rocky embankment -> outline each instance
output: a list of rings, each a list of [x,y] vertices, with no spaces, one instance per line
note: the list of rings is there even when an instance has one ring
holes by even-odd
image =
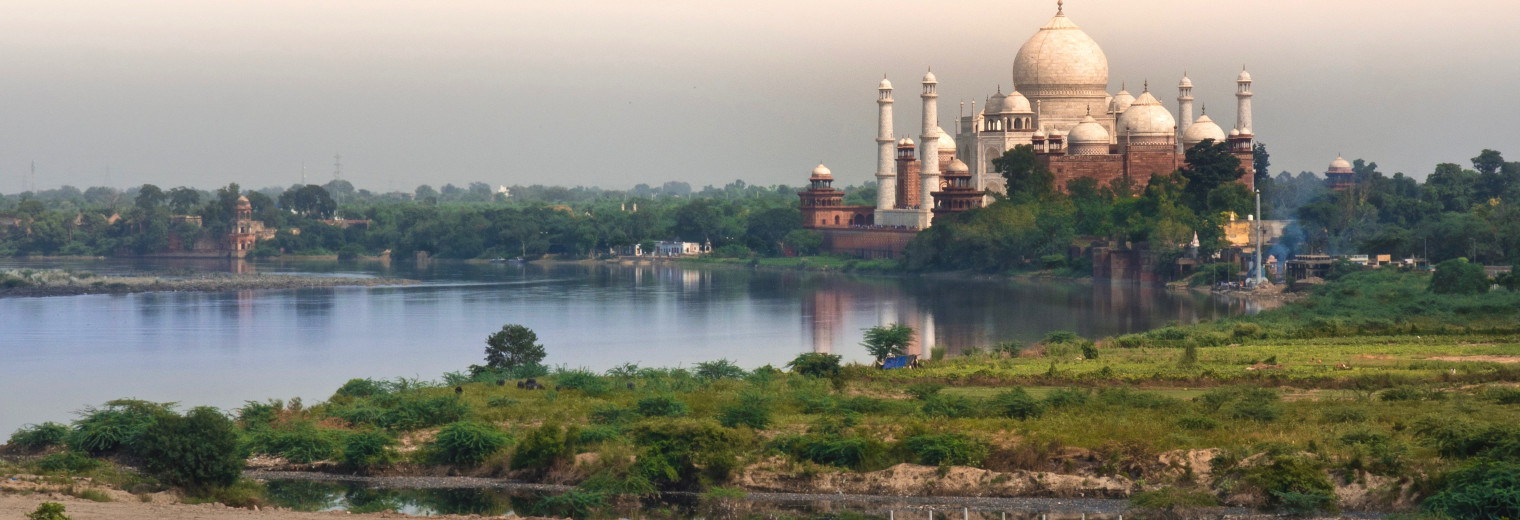
[[[397,286],[418,284],[415,280],[393,278],[310,276],[271,274],[246,274],[212,273],[173,277],[143,276],[104,276],[81,272],[22,270],[0,270],[0,297],[27,297],[177,291],[216,292],[254,290],[320,288],[351,286]]]

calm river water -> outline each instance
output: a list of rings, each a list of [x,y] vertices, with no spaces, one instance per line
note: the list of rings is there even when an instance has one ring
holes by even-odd
[[[420,286],[194,293],[153,293],[0,299],[0,436],[26,423],[71,420],[71,411],[123,397],[232,408],[248,400],[300,397],[309,403],[325,399],[346,380],[357,377],[434,379],[482,360],[485,336],[510,322],[535,329],[548,352],[547,364],[602,370],[628,362],[648,366],[678,366],[725,358],[747,368],[782,364],[804,351],[828,351],[858,362],[869,359],[860,343],[863,328],[896,321],[912,324],[931,345],[947,346],[952,355],[965,347],[1034,340],[1053,330],[1071,330],[1092,338],[1249,311],[1241,305],[1149,287],[854,276],[834,274],[658,265],[562,264],[522,266],[433,262],[427,265],[331,262],[234,264],[223,261],[4,261],[0,267],[74,268],[105,274],[181,274],[191,271],[241,271],[403,277],[425,281]]]

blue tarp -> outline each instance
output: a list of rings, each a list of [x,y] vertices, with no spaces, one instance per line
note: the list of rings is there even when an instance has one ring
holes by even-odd
[[[894,369],[909,368],[918,357],[915,355],[903,355],[901,356],[894,356],[886,358],[881,367],[883,369]]]

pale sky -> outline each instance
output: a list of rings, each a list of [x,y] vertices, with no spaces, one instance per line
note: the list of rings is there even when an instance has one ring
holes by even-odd
[[[451,0],[0,0],[0,191],[15,193],[34,159],[40,187],[154,184],[211,188],[233,181],[252,187],[297,183],[304,162],[314,183],[331,179],[334,154],[342,154],[344,178],[373,191],[455,183],[597,185],[615,189],[674,180],[719,185],[738,179],[754,184],[801,184],[821,159],[844,185],[870,180],[874,171],[875,85],[884,73],[896,84],[897,134],[918,136],[918,80],[930,65],[940,81],[941,125],[951,129],[959,99],[978,99],[1011,84],[1011,63],[1020,45],[1054,14],[1054,1],[775,0],[763,2],[696,0]],[[1105,49],[1113,93],[1124,80],[1134,94],[1148,78],[1154,94],[1175,110],[1176,83],[1185,68],[1195,83],[1194,95],[1227,130],[1234,121],[1233,79],[1243,63],[1254,76],[1254,128],[1273,156],[1272,170],[1321,171],[1339,153],[1422,178],[1438,161],[1466,164],[1481,148],[1495,148],[1520,160],[1520,57],[1520,1],[1442,2],[1403,0],[1139,1],[1069,0],[1065,12]]]

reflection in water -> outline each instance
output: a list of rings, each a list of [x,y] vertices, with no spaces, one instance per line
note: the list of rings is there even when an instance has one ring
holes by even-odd
[[[1094,338],[1249,311],[1243,304],[1147,287],[908,277],[864,277],[814,272],[692,268],[670,263],[635,265],[576,263],[509,265],[436,261],[423,264],[258,262],[239,267],[228,261],[52,261],[3,260],[0,267],[60,267],[114,274],[180,276],[198,271],[255,270],[262,273],[326,273],[350,276],[394,276],[423,280],[422,286],[358,287],[206,293],[191,292],[0,299],[5,330],[0,355],[7,362],[7,381],[19,388],[52,388],[46,394],[0,393],[0,432],[48,420],[69,420],[69,411],[123,397],[233,408],[248,400],[300,397],[308,401],[323,399],[350,377],[436,377],[481,361],[483,337],[511,322],[532,327],[548,350],[547,363],[600,371],[625,363],[672,367],[725,358],[744,367],[781,366],[803,351],[839,354],[849,363],[871,360],[860,343],[864,328],[906,322],[919,332],[909,351],[923,356],[931,346],[945,346],[950,354],[1007,341],[1033,342],[1052,330],[1069,330]],[[61,377],[91,381],[90,385],[55,385]]]

